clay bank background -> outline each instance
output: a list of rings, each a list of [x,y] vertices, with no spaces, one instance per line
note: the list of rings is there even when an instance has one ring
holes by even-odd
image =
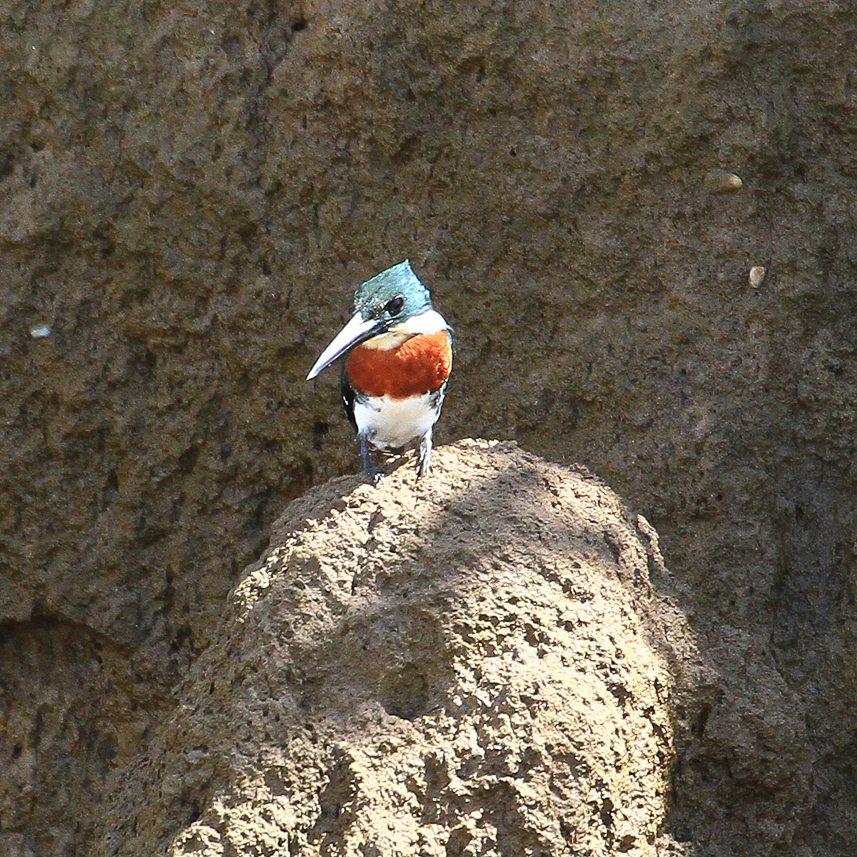
[[[511,440],[552,462],[586,464],[656,527],[678,601],[717,685],[679,747],[669,798],[669,834],[697,855],[843,855],[857,852],[855,776],[855,396],[857,27],[849,4],[831,2],[405,3],[9,2],[0,8],[0,373],[0,527],[0,852],[16,856],[88,854],[93,825],[117,774],[144,752],[181,682],[220,626],[230,589],[266,546],[274,517],[312,486],[360,467],[331,372],[308,386],[305,371],[346,317],[354,286],[407,256],[458,333],[458,352],[437,443],[473,436]],[[768,273],[754,288],[747,271],[758,264]],[[742,177],[738,190],[719,171]]]

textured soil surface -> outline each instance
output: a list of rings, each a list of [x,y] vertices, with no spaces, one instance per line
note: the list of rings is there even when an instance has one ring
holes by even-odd
[[[456,362],[437,441],[473,436],[511,440],[553,462],[586,464],[656,527],[678,598],[717,687],[674,766],[668,832],[701,857],[833,857],[857,854],[857,620],[855,439],[857,271],[857,22],[849,3],[764,0],[552,3],[541,0],[397,3],[181,0],[7,0],[0,5],[0,563],[0,853],[21,857],[85,856],[110,776],[136,760],[174,707],[174,694],[213,637],[242,569],[265,551],[273,520],[309,487],[359,469],[357,450],[339,408],[334,371],[307,385],[306,370],[346,318],[355,285],[408,256],[457,332]]]
[[[411,467],[401,466],[377,489],[350,478],[333,481],[292,504],[276,525],[271,547],[232,592],[224,627],[191,670],[176,713],[158,728],[149,752],[112,803],[96,854],[111,855],[379,855],[402,857],[464,855],[653,855],[675,844],[662,836],[674,754],[674,730],[703,711],[705,674],[680,613],[658,599],[650,584],[650,569],[663,586],[668,582],[648,523],[630,519],[613,493],[588,474],[549,464],[509,444],[466,441],[440,450],[432,476],[418,481]]]

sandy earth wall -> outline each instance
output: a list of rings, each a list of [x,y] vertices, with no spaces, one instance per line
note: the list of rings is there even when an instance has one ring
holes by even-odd
[[[0,324],[0,519],[3,569],[0,584],[0,850],[14,856],[83,854],[110,774],[136,759],[216,628],[240,571],[264,551],[273,519],[308,487],[359,467],[332,378],[305,385],[306,369],[343,320],[354,285],[407,255],[456,329],[459,351],[439,438],[509,438],[552,461],[585,463],[655,526],[685,614],[718,680],[718,692],[675,765],[670,831],[702,855],[855,853],[854,415],[855,159],[857,28],[849,6],[826,3],[375,3],[11,2],[0,9]],[[756,287],[747,281],[751,265],[768,270]]]

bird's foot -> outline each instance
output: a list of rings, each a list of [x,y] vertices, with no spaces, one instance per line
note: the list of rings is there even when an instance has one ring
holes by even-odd
[[[375,468],[372,461],[371,455],[366,437],[362,435],[360,437],[361,453],[364,471],[370,478],[374,485],[380,485],[386,474],[382,471]]]
[[[417,461],[417,473],[418,477],[424,476],[430,471],[432,451],[432,431],[430,428],[423,437],[420,442]]]

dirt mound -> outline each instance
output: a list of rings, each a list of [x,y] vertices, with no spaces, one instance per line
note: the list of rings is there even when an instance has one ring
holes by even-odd
[[[439,450],[431,477],[417,481],[410,466],[398,467],[378,489],[351,478],[335,480],[293,503],[276,526],[271,548],[234,589],[223,630],[193,668],[176,712],[159,730],[151,749],[112,806],[101,854],[154,855],[166,848],[176,855],[451,855],[652,854],[665,819],[676,724],[699,697],[699,666],[681,618],[652,592],[650,570],[664,576],[650,526],[630,518],[614,494],[588,473],[547,463],[509,443],[466,441]]]

